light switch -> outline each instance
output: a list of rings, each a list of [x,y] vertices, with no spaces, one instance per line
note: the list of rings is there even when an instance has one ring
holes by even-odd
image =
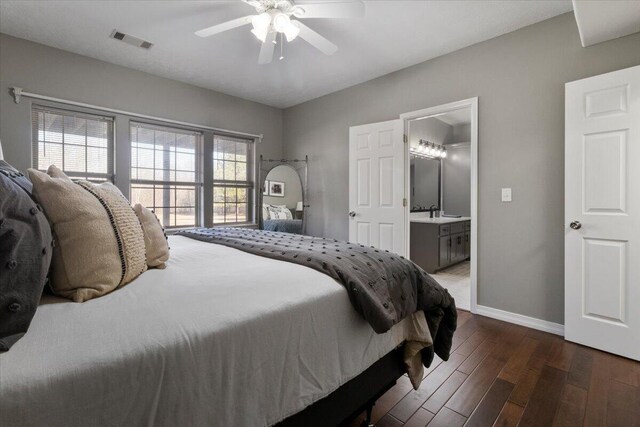
[[[502,188],[502,202],[511,202],[512,200],[512,189],[510,188]]]

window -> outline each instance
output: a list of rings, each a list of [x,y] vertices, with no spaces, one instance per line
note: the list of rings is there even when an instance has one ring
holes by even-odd
[[[253,140],[242,139],[226,136],[214,135],[213,159],[213,225],[251,222],[252,217],[251,209],[253,194]]]
[[[33,142],[33,164],[35,168],[45,171],[52,163],[62,170],[70,177],[76,179],[85,179],[93,181],[113,181],[114,142],[113,119],[96,115],[87,114],[44,107],[34,106],[32,110]]]
[[[148,208],[153,210],[164,227],[187,227],[200,225],[200,195],[202,184],[201,170],[202,134],[195,132],[172,128],[139,123],[131,123],[131,204],[139,203]]]

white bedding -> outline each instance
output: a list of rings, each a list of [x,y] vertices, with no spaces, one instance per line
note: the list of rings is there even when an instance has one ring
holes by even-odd
[[[352,308],[344,288],[330,277],[306,267],[256,256],[222,246],[173,235],[170,239],[171,257],[165,270],[150,270],[128,285],[106,296],[80,304],[45,296],[27,334],[6,353],[0,355],[0,421],[9,426],[132,426],[149,425],[174,426],[261,426],[272,425],[325,396],[364,370],[403,341],[406,332],[401,323],[385,334],[377,334]]]

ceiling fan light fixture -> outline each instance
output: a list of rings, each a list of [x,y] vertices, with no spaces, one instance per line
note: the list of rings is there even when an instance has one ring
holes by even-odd
[[[284,13],[280,12],[275,14],[274,15],[272,21],[275,30],[282,33],[286,31],[286,29],[290,27],[291,23],[289,16]]]
[[[297,21],[291,21],[290,19],[289,23],[283,31],[286,38],[288,42],[292,41],[298,36],[300,32],[300,28],[297,24]]]
[[[294,20],[292,22],[288,14],[275,10],[271,10],[271,21],[273,25],[273,28],[276,32],[284,34],[289,42],[293,41],[297,37],[300,32],[300,28],[296,25]]]
[[[266,37],[268,33],[268,31],[266,30],[262,31],[254,29],[252,29],[251,32],[252,33],[256,36],[255,37],[263,43],[266,41]]]
[[[271,16],[266,12],[259,15],[256,15],[251,18],[251,21],[253,28],[251,31],[256,37],[259,40],[264,43],[270,27],[271,25]]]

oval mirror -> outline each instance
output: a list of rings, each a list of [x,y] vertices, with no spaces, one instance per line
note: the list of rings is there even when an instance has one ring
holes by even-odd
[[[262,197],[261,222],[263,230],[302,234],[304,217],[303,194],[302,181],[296,169],[289,165],[278,165],[269,171],[265,179],[263,186],[264,191]]]

